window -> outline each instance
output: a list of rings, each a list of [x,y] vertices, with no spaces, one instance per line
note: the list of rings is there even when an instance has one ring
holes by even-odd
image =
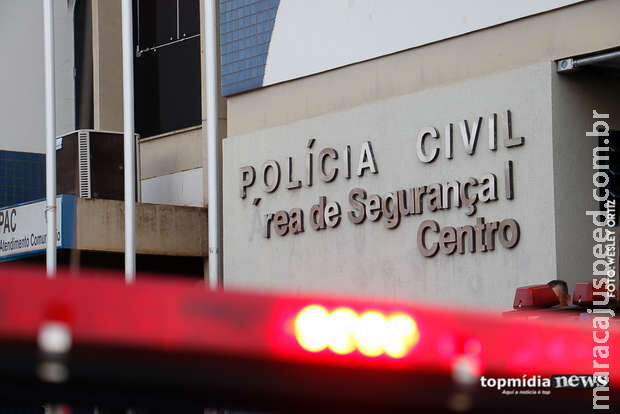
[[[134,40],[136,52],[134,63],[135,67],[135,117],[136,131],[142,138],[201,124],[201,69],[200,46],[200,21],[199,0],[134,0]]]

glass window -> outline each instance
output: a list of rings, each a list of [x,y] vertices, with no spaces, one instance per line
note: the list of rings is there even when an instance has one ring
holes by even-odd
[[[135,114],[136,131],[143,138],[201,124],[201,81],[199,0],[134,0],[134,41],[136,49],[135,66]]]

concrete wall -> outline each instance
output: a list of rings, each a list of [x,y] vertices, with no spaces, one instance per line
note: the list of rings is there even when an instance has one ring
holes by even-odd
[[[591,234],[594,228],[591,217],[586,216],[586,211],[599,211],[599,204],[592,197],[593,184],[592,153],[593,148],[598,145],[598,138],[586,136],[586,131],[592,131],[594,122],[592,110],[611,115],[607,121],[611,129],[620,130],[620,104],[618,100],[620,93],[620,85],[617,78],[601,72],[584,70],[585,71],[561,75],[554,72],[552,81],[553,115],[553,157],[555,189],[554,193],[555,203],[557,258],[557,276],[567,281],[572,291],[575,282],[592,280],[592,264],[595,259],[592,253],[594,242]]]
[[[93,78],[94,130],[123,131],[122,68],[122,37],[121,14],[121,0],[92,0],[93,48]]]
[[[443,87],[430,89],[239,136],[224,140],[224,242],[225,282],[227,286],[294,291],[324,291],[476,305],[511,306],[516,286],[546,282],[556,276],[554,204],[553,197],[552,82],[553,64],[546,62],[535,65]],[[426,204],[424,214],[404,217],[396,229],[388,229],[380,222],[351,223],[347,217],[349,190],[358,186],[367,190],[369,195],[451,180],[465,181],[470,176],[479,178],[489,171],[497,176],[497,201],[479,203],[476,215],[467,216],[462,207],[429,212]],[[420,223],[427,219],[435,220],[442,226],[474,225],[477,217],[485,217],[486,222],[514,218],[520,223],[521,239],[513,249],[497,245],[495,251],[423,257],[418,249],[416,237]],[[345,146],[351,145],[354,171],[357,165],[362,142],[371,141],[379,172],[345,179],[342,170],[333,182],[320,181],[316,168],[318,152],[323,148],[334,147],[340,154],[338,161],[328,160],[329,165],[341,165]],[[427,139],[427,146],[443,148],[444,126],[454,122],[454,155],[452,160],[444,158],[445,147],[434,162],[425,165],[416,156],[416,137],[423,127],[434,126],[439,130],[440,140]],[[304,213],[304,232],[279,236],[272,230],[271,239],[264,238],[265,214],[300,207]],[[319,196],[326,196],[328,202],[338,201],[343,209],[342,222],[334,229],[315,231],[309,226],[308,215],[311,206],[318,202]],[[293,157],[294,175],[300,179],[304,176],[305,154],[310,151],[315,155],[314,185],[294,190],[286,189],[288,156]],[[476,152],[466,155],[457,122],[467,119],[471,129],[478,116],[483,117]],[[276,191],[268,193],[262,190],[262,164],[268,160],[278,160],[282,170],[282,182]],[[240,197],[240,166],[255,166],[257,177],[245,200]],[[526,144],[508,149],[503,146],[507,109],[511,110],[514,137],[524,136]],[[505,199],[504,166],[507,160],[514,160],[514,200]],[[488,150],[488,115],[497,112],[498,150]],[[311,150],[306,149],[309,137],[317,139]]]
[[[203,191],[202,182],[203,168],[197,168],[195,169],[187,170],[148,179],[141,181],[141,201],[145,203],[150,203],[191,206],[200,207],[203,205]]]
[[[200,127],[196,127],[144,139],[140,141],[141,178],[142,180],[202,167],[202,132]]]
[[[194,206],[203,206],[203,175],[202,160],[203,136],[201,127],[195,127],[140,140],[141,188],[142,202]]]
[[[136,208],[136,253],[141,254],[152,254],[176,256],[192,256],[203,257],[207,255],[207,212],[204,208],[171,206],[137,203]],[[76,203],[76,248],[82,250],[113,252],[124,252],[124,205],[122,201],[95,199],[91,200],[77,198]]]
[[[3,0],[0,4],[0,55],[2,59],[0,72],[0,149],[41,153],[45,152],[44,42],[43,31],[43,11],[42,2],[38,0]],[[54,0],[55,44],[56,130],[57,135],[73,130],[75,123],[75,106],[73,73],[74,61],[73,10],[74,1]]]
[[[347,109],[360,105],[429,88],[456,83],[472,78],[575,55],[616,47],[620,44],[620,27],[617,23],[617,17],[620,13],[620,3],[616,0],[593,0],[503,24],[468,34],[296,80],[229,97],[228,102],[228,134],[233,136]]]

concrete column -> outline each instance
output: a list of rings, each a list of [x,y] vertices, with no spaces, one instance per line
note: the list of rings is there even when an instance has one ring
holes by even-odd
[[[121,0],[92,0],[93,48],[93,85],[94,117],[94,128],[98,130],[115,131],[119,132],[123,130],[122,80],[121,13]]]

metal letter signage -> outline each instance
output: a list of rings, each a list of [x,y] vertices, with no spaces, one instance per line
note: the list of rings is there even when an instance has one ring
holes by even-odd
[[[304,216],[311,230],[320,231],[337,228],[344,220],[355,226],[380,221],[387,230],[397,229],[409,216],[423,216],[454,209],[461,210],[466,217],[472,217],[474,223],[457,226],[442,226],[438,221],[425,217],[417,227],[417,246],[421,256],[429,258],[439,254],[448,256],[492,252],[499,245],[506,249],[513,249],[520,239],[521,229],[516,219],[509,218],[486,222],[484,217],[476,217],[479,205],[498,202],[498,186],[504,185],[505,200],[514,200],[514,161],[505,159],[503,171],[487,172],[474,176],[462,176],[414,185],[406,188],[391,188],[388,192],[372,194],[358,184],[349,191],[343,204],[326,195],[320,195],[314,204],[305,208],[285,206],[281,209],[263,214],[264,237],[269,239],[273,236],[290,237],[304,233]],[[482,127],[485,123],[488,131],[488,150],[498,154],[498,138],[507,150],[522,146],[525,138],[513,136],[512,113],[507,111],[473,117],[473,123],[466,119],[456,120],[442,127],[428,126],[420,129],[413,144],[418,161],[427,164],[443,159],[450,163],[459,153],[474,156]],[[318,139],[310,138],[307,142],[305,155],[297,158],[297,163],[305,162],[305,173],[294,175],[295,156],[288,156],[281,160],[286,166],[286,190],[297,190],[312,187],[315,174],[323,185],[339,180],[351,180],[353,171],[359,181],[378,173],[376,156],[369,140],[360,144],[340,147],[325,146],[316,153],[312,150]],[[254,165],[240,167],[239,186],[240,199],[245,199],[250,192],[263,191],[251,204],[256,207],[261,198],[277,192],[282,177],[280,163],[274,159],[265,161],[259,169],[260,188],[254,189],[257,173]],[[359,151],[357,167],[352,171],[352,151]],[[0,216],[0,225],[7,222],[10,229],[11,217],[5,214],[4,218]],[[461,139],[454,144],[454,124]],[[500,130],[503,136],[498,137],[498,124],[503,126]],[[444,131],[443,141],[440,136],[439,129]],[[404,149],[403,154],[411,153]]]

